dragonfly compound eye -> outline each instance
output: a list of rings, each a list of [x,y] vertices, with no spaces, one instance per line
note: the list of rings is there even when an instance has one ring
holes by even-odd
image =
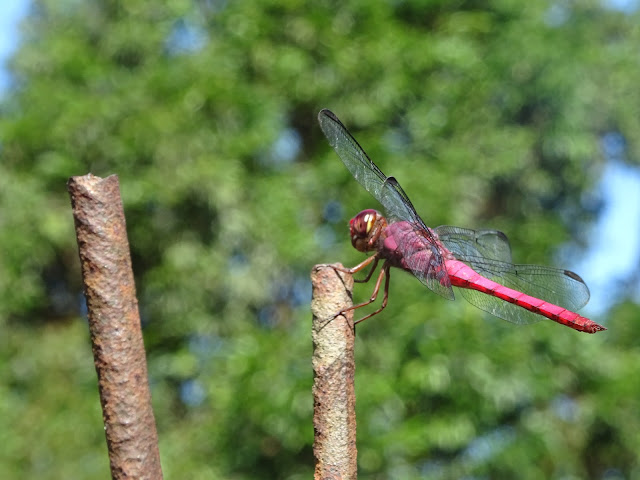
[[[378,218],[378,212],[372,209],[368,209],[361,212],[354,217],[350,222],[350,228],[352,237],[354,236],[361,237],[365,237],[371,233]]]

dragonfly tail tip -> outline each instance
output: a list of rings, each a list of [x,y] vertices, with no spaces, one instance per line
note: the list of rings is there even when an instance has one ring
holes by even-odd
[[[590,326],[586,329],[584,331],[591,334],[596,333],[600,331],[605,331],[608,329],[607,328],[598,324],[595,324]]]

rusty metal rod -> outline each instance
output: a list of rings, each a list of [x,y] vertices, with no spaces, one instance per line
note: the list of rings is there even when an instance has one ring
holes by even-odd
[[[146,361],[123,209],[120,195],[118,178],[114,175],[104,179],[90,175],[70,178],[67,185],[71,200],[88,311],[89,326],[111,468],[112,479],[162,479],[157,433],[151,402]]]
[[[333,319],[335,314],[345,308],[352,306],[353,276],[341,273],[326,265],[317,265],[312,270],[311,277],[313,289],[311,307],[313,318],[312,326],[314,383],[313,387],[314,407],[314,441],[315,471],[314,480],[355,480],[357,476],[356,426],[354,378],[355,372],[353,310]]]

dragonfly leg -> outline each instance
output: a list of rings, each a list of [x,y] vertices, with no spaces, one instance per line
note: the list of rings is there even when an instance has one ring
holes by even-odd
[[[371,278],[376,268],[379,261],[379,257],[377,255],[373,255],[357,265],[351,268],[338,267],[333,264],[327,264],[332,268],[337,271],[345,273],[352,275],[362,270],[372,262],[374,262],[370,270],[364,279],[354,279],[354,282],[359,283],[367,283]]]
[[[382,268],[378,277],[372,294],[369,300],[340,311],[336,316],[341,315],[349,311],[358,309],[366,306],[372,303],[377,299],[383,278],[385,279],[385,284],[383,300],[379,309],[354,322],[355,325],[379,313],[387,306],[390,275],[389,269],[390,265],[386,262]],[[374,269],[373,268],[368,276],[369,278]]]
[[[345,273],[352,274],[356,273],[362,270],[371,263],[373,262],[373,267],[371,271],[367,276],[365,280],[354,280],[357,282],[367,282],[371,277],[372,273],[377,265],[379,258],[377,255],[372,255],[361,262],[355,266],[350,268],[339,267],[334,264],[327,264],[332,268],[337,271]]]
[[[370,270],[364,279],[354,279],[354,282],[359,283],[367,283],[371,278],[376,269],[379,259],[379,257],[375,256],[371,257],[368,258],[372,258],[376,258],[375,259],[372,266]],[[365,266],[368,264],[366,264],[358,270],[356,270],[356,272],[360,270]],[[359,265],[355,267],[353,268],[355,268],[359,266]]]
[[[375,288],[373,293],[369,301],[359,305],[356,308],[367,305],[373,302],[377,297],[381,285],[381,281],[383,276],[385,277],[385,284],[383,298],[380,308],[373,312],[354,322],[354,326],[363,321],[376,315],[386,308],[388,301],[388,297],[390,278],[390,274],[389,265],[385,264],[381,270],[380,274],[376,282]]]

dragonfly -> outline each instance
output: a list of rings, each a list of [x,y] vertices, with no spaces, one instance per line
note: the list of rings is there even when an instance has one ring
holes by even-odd
[[[388,305],[390,268],[394,267],[410,272],[429,289],[447,299],[454,300],[453,287],[457,287],[464,298],[473,305],[497,317],[519,325],[531,324],[546,318],[581,332],[596,333],[606,328],[575,312],[588,303],[590,294],[587,286],[580,276],[570,270],[534,265],[513,264],[509,242],[505,234],[496,230],[475,230],[451,226],[428,227],[417,213],[411,201],[396,179],[385,175],[373,162],[335,114],[325,108],[318,113],[319,124],[328,141],[352,175],[384,208],[386,216],[374,209],[363,210],[350,220],[349,225],[352,245],[359,251],[373,254],[351,269],[332,265],[334,269],[353,275],[371,265],[368,275],[357,282],[369,282],[379,262],[384,261],[369,300],[342,310],[336,316],[367,306],[376,300],[384,279],[384,293],[381,305],[378,309],[355,322],[359,323],[379,313]]]

